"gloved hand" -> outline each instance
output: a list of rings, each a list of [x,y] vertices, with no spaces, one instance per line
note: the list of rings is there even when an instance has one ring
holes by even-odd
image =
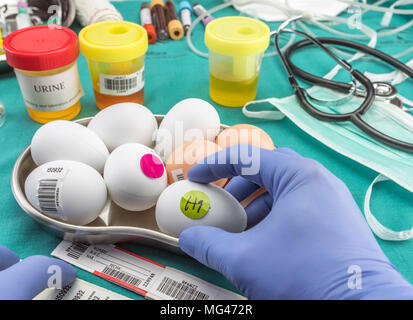
[[[179,242],[182,249],[202,263],[222,273],[249,299],[392,299],[413,298],[413,288],[391,264],[378,245],[363,216],[344,183],[317,162],[303,157],[289,149],[282,148],[272,151],[251,147],[252,160],[249,164],[242,161],[247,157],[237,150],[237,145],[209,157],[188,171],[188,178],[194,182],[206,183],[227,177],[234,177],[225,189],[241,201],[260,187],[266,188],[267,192],[252,202],[246,209],[248,217],[248,226],[245,232],[234,234],[215,227],[202,226],[190,227],[182,232]],[[241,170],[252,165],[260,164],[258,174],[240,176]],[[238,154],[237,160],[230,157]]]
[[[73,282],[76,277],[76,271],[68,264],[60,260],[51,258],[44,256],[31,256],[19,262],[19,258],[15,253],[0,245],[0,300],[28,300],[32,299],[48,287],[49,279],[54,276],[58,281],[50,280],[50,283],[60,284],[58,279],[61,275],[61,285],[63,287]]]

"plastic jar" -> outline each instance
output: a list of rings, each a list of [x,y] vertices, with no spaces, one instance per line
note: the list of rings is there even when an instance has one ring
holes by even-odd
[[[231,107],[241,107],[246,103],[255,99],[257,90],[258,79],[262,60],[265,50],[269,47],[270,34],[270,30],[268,26],[262,22],[253,18],[243,17],[225,17],[216,19],[207,24],[205,35],[205,43],[209,50],[210,94],[212,100],[221,105]]]
[[[144,104],[144,60],[148,45],[148,37],[145,29],[139,25],[134,23],[121,21],[109,21],[97,23],[86,27],[79,33],[80,50],[87,59],[97,106],[101,109],[116,104],[124,102],[131,102]]]
[[[8,64],[13,67],[30,117],[36,122],[45,123],[56,120],[69,120],[77,116],[81,109],[80,100],[84,93],[80,82],[76,60],[79,54],[79,48],[76,33],[66,27],[50,28],[46,25],[25,28],[13,32],[6,37],[3,44]]]

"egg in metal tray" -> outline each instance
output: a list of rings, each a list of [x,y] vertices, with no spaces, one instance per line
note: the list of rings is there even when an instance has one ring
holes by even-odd
[[[235,198],[229,193],[223,189],[213,184],[203,184],[197,183],[187,180],[182,180],[171,185],[162,192],[156,204],[156,221],[161,231],[172,236],[178,237],[184,229],[193,226],[203,225],[221,228],[229,232],[238,233],[245,230],[247,223],[247,216],[245,210]]]
[[[97,171],[102,172],[106,161],[109,155],[108,149],[103,142],[95,133],[84,126],[74,122],[63,120],[56,120],[48,123],[39,128],[33,136],[31,144],[31,154],[34,161],[38,166],[48,162],[56,160],[69,160],[82,162],[96,169]]]
[[[88,128],[97,134],[102,140],[110,151],[111,152],[122,144],[129,143],[139,143],[152,148],[154,143],[156,131],[158,128],[158,124],[156,119],[152,112],[149,109],[142,105],[134,103],[122,103],[113,105],[102,110],[94,116],[88,125]]]
[[[155,150],[162,160],[166,161],[172,152],[177,148],[183,144],[195,140],[205,140],[214,141],[220,130],[220,119],[218,114],[214,107],[206,101],[199,99],[192,98],[186,99],[178,103],[173,107],[169,111],[165,116],[159,127],[156,137],[156,143]]]
[[[107,189],[104,181],[101,175],[93,168],[80,162],[64,160],[59,160],[46,163],[36,168],[30,173],[25,182],[25,194],[30,203],[38,210],[51,217],[59,219],[71,224],[80,225],[85,225],[96,219],[101,212],[105,205],[107,200]]]
[[[167,177],[164,165],[161,160],[152,149],[137,143],[128,143],[120,146],[113,151],[106,162],[104,170],[104,179],[108,188],[111,198],[117,205],[126,210],[131,211],[143,211],[154,206],[160,194],[167,186]]]

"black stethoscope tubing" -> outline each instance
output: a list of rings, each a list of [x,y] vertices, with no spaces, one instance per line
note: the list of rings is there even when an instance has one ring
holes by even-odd
[[[313,44],[310,40],[303,40],[293,44],[287,48],[284,54],[286,61],[295,75],[305,80],[336,90],[343,92],[348,92],[353,88],[351,83],[340,82],[327,79],[311,74],[301,69],[294,64],[291,59],[292,54],[300,49]],[[413,70],[398,60],[378,50],[362,44],[355,42],[343,39],[325,37],[321,37],[316,39],[323,44],[326,44],[342,46],[362,52],[375,57],[391,65],[404,73],[413,79]]]
[[[304,110],[314,117],[320,120],[330,122],[339,122],[350,121],[367,134],[373,138],[389,146],[408,152],[413,152],[413,144],[393,138],[377,130],[364,121],[362,117],[372,105],[375,99],[375,89],[371,81],[359,71],[355,69],[346,61],[339,58],[330,51],[324,44],[331,44],[355,49],[378,58],[407,74],[409,77],[413,78],[413,70],[401,62],[382,52],[359,43],[343,39],[327,38],[314,38],[298,30],[282,29],[275,33],[275,46],[285,68],[289,76],[289,81],[295,92],[296,96]],[[291,58],[292,54],[297,50],[312,44],[315,44],[335,60],[352,75],[353,79],[359,82],[365,89],[366,93],[362,105],[352,112],[344,114],[335,114],[323,112],[312,105],[307,98],[306,90],[299,85],[295,77],[299,77],[315,84],[342,92],[350,92],[353,88],[354,84],[329,80],[311,74],[299,68],[292,63]],[[283,55],[279,46],[279,36],[281,32],[293,32],[307,38],[290,46]]]

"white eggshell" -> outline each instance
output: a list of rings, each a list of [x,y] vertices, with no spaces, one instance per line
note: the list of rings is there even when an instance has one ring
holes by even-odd
[[[160,194],[167,186],[167,177],[165,168],[162,162],[152,149],[140,144],[134,143],[129,143],[116,148],[109,157],[105,165],[104,172],[104,178],[108,188],[112,200],[119,206],[130,211],[142,211],[154,206]],[[158,174],[157,178],[146,175],[142,167],[142,158],[147,155],[153,155],[158,162]]]
[[[247,218],[245,210],[235,198],[229,193],[223,189],[213,184],[200,184],[186,180],[182,180],[171,185],[161,193],[156,205],[156,219],[158,226],[162,232],[173,236],[178,237],[184,229],[192,226],[203,225],[218,227],[230,232],[237,233],[245,230],[247,223]],[[209,209],[202,218],[193,219],[184,214],[181,208],[181,200],[186,193],[192,191],[203,192],[209,199]],[[198,204],[194,208],[199,209]]]
[[[108,149],[100,138],[95,133],[84,126],[74,122],[62,120],[57,120],[44,125],[37,130],[32,139],[31,146],[31,154],[34,161],[38,166],[48,162],[56,160],[70,160],[82,162],[94,168],[102,173],[106,160],[109,155]]]
[[[158,128],[158,125],[155,117],[149,109],[142,105],[134,103],[120,103],[106,108],[96,114],[94,118],[88,123],[88,128],[96,133],[103,141],[109,150],[110,152],[119,146],[126,143],[139,143],[153,148],[155,138],[154,134]]]
[[[195,140],[207,140],[214,141],[220,130],[220,119],[218,113],[212,105],[205,101],[200,99],[190,98],[177,103],[165,116],[159,127],[156,137],[156,145],[155,150],[165,162],[171,153],[178,147],[184,143]]]
[[[35,208],[47,215],[77,225],[85,225],[96,219],[101,212],[107,200],[107,189],[104,181],[101,175],[93,168],[80,162],[64,160],[59,160],[46,163],[38,167],[30,173],[25,182],[25,193],[28,200]]]

